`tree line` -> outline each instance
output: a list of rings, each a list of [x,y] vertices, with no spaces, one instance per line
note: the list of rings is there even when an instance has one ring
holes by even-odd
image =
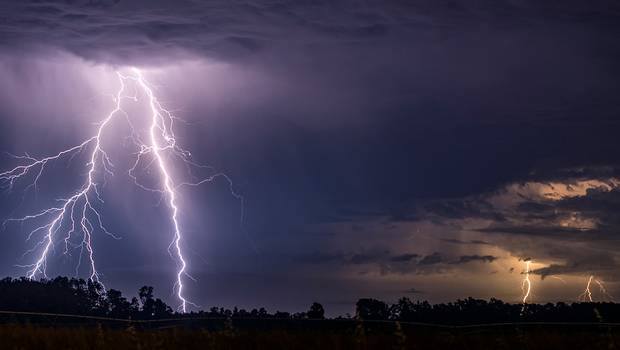
[[[80,315],[139,320],[158,319],[177,317],[191,318],[196,317],[227,318],[255,318],[302,319],[306,318],[319,319],[324,318],[324,310],[322,305],[314,302],[307,311],[298,313],[278,312],[271,314],[264,308],[254,309],[247,311],[236,307],[232,310],[214,307],[206,311],[201,311],[184,314],[177,313],[161,299],[155,297],[153,287],[143,286],[138,291],[138,295],[129,299],[123,295],[121,291],[113,289],[106,289],[99,283],[90,280],[62,277],[51,279],[31,280],[23,277],[18,279],[8,278],[0,279],[0,311],[10,311]]]
[[[154,296],[153,287],[145,286],[140,288],[137,295],[128,299],[120,291],[113,289],[105,289],[101,284],[88,280],[63,277],[36,281],[25,278],[7,278],[0,280],[0,311],[11,311],[69,314],[140,320],[171,318],[276,319],[280,320],[325,319],[325,310],[321,304],[314,302],[306,312],[293,313],[278,311],[270,313],[264,308],[248,310],[236,308],[228,309],[214,307],[208,310],[181,314],[176,312],[162,300]],[[578,303],[516,304],[506,303],[497,299],[484,300],[469,298],[447,303],[431,304],[426,301],[413,301],[408,298],[401,298],[393,305],[370,297],[357,300],[355,315],[335,318],[375,321],[393,321],[441,324],[470,324],[528,322],[620,322],[620,304],[608,302],[604,303]]]
[[[356,304],[356,317],[365,320],[387,320],[422,323],[459,325],[474,324],[503,323],[530,322],[568,322],[572,323],[581,322],[620,322],[620,304],[609,302],[579,302],[567,303],[563,302],[540,304],[511,304],[492,297],[489,301],[480,299],[468,298],[447,303],[431,304],[426,301],[412,301],[408,298],[401,298],[395,304],[390,304],[374,299],[360,299]]]

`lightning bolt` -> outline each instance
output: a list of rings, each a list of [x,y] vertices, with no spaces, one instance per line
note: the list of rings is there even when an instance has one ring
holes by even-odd
[[[530,258],[526,258],[528,259],[524,259],[525,267],[525,269],[523,273],[524,275],[524,279],[523,279],[521,287],[522,291],[522,303],[525,305],[530,297],[531,291],[531,282],[529,277],[531,272],[530,268],[531,260]]]
[[[593,281],[595,283],[599,286],[600,293],[608,298],[608,299],[613,301],[613,297],[608,293],[606,289],[603,281],[599,279],[595,279],[595,275],[590,275],[587,281],[587,283],[583,293],[580,294],[577,299],[582,302],[593,302],[592,292],[590,288]]]
[[[604,283],[602,280],[598,279],[596,279],[595,282],[599,287],[600,292],[604,295],[611,301],[613,302],[614,298],[608,293]]]
[[[62,227],[64,222],[68,220],[71,222],[71,228],[67,231],[64,239],[65,245],[65,253],[68,253],[68,246],[72,235],[76,230],[76,221],[80,223],[79,228],[83,234],[81,245],[80,264],[83,251],[87,251],[90,264],[90,272],[89,279],[101,283],[95,264],[94,253],[92,246],[92,234],[95,228],[94,222],[99,229],[117,239],[119,238],[107,230],[103,225],[100,214],[93,205],[93,201],[104,202],[101,198],[95,176],[97,175],[97,164],[101,165],[104,175],[113,174],[110,169],[112,164],[107,154],[101,147],[101,138],[106,127],[121,108],[121,98],[126,86],[121,78],[121,85],[115,98],[116,106],[110,113],[99,125],[96,135],[84,141],[78,145],[62,151],[55,155],[39,159],[31,157],[28,155],[15,157],[30,162],[25,165],[21,165],[0,174],[0,180],[8,183],[9,188],[13,189],[15,182],[25,177],[32,172],[37,172],[34,180],[24,189],[37,188],[38,183],[45,170],[48,163],[59,160],[69,155],[73,157],[78,153],[84,151],[87,147],[93,145],[87,165],[88,169],[86,180],[78,191],[68,198],[58,200],[61,204],[55,207],[47,208],[33,215],[29,215],[15,219],[8,219],[3,225],[10,221],[23,222],[51,216],[50,220],[43,225],[35,228],[28,234],[27,241],[35,234],[40,231],[46,232],[42,240],[26,253],[33,252],[37,247],[42,246],[39,256],[33,264],[22,266],[29,268],[26,274],[29,279],[34,279],[39,272],[47,279],[46,266],[48,254],[53,245],[54,237]],[[76,206],[78,210],[78,216],[76,220]],[[76,271],[80,268],[78,263]]]
[[[583,293],[578,296],[578,300],[584,302],[591,302],[593,301],[592,296],[592,291],[591,293],[590,287],[594,277],[593,275],[590,275],[587,282],[586,287]]]
[[[115,107],[99,124],[94,136],[73,147],[63,150],[52,156],[41,158],[34,158],[27,154],[13,157],[25,163],[7,171],[0,173],[0,181],[11,191],[18,181],[34,177],[24,190],[24,194],[31,189],[37,190],[39,181],[50,163],[67,159],[71,161],[80,153],[90,151],[86,178],[78,190],[67,198],[58,200],[58,205],[46,208],[36,213],[6,220],[3,226],[10,222],[22,223],[43,220],[43,224],[32,229],[27,236],[27,241],[39,233],[44,232],[42,239],[23,255],[37,252],[37,258],[32,264],[20,266],[28,269],[26,275],[30,280],[40,275],[47,278],[46,268],[49,255],[59,234],[64,233],[62,240],[64,244],[63,254],[69,254],[69,246],[81,249],[75,275],[78,275],[83,255],[87,256],[89,264],[89,280],[99,283],[104,287],[96,267],[92,236],[95,231],[100,231],[116,239],[121,239],[104,227],[102,216],[97,206],[105,203],[101,195],[100,188],[106,184],[107,176],[114,176],[114,166],[104,149],[102,139],[113,119],[123,114],[131,132],[130,139],[139,150],[135,162],[128,172],[136,186],[148,191],[161,194],[166,199],[172,230],[172,240],[167,250],[178,265],[175,281],[173,288],[180,303],[179,309],[187,313],[187,305],[191,304],[184,295],[184,277],[192,278],[187,272],[188,264],[182,249],[183,237],[179,220],[180,207],[177,202],[177,189],[182,186],[196,186],[222,178],[227,181],[232,195],[241,201],[243,211],[243,197],[234,191],[231,179],[223,173],[217,173],[193,182],[184,181],[175,184],[168,160],[172,155],[182,161],[191,175],[191,168],[212,169],[211,167],[198,164],[191,159],[191,153],[178,145],[173,129],[176,117],[159,102],[150,84],[138,68],[131,68],[131,74],[126,75],[116,71],[120,86],[114,98]],[[129,116],[122,108],[122,103],[126,98],[138,102],[138,90],[132,95],[125,94],[129,81],[147,97],[150,113],[147,142],[143,141]],[[140,183],[136,171],[150,158],[147,168],[154,163],[157,167],[161,183],[160,188],[153,188]],[[72,241],[73,236],[81,233],[81,241],[76,246]]]

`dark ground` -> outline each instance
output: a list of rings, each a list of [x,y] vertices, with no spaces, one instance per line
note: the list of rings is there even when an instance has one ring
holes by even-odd
[[[306,329],[288,329],[238,330],[232,326],[222,330],[211,330],[185,327],[139,328],[132,326],[121,327],[93,326],[49,326],[17,324],[0,325],[0,349],[7,349],[181,349],[433,349],[591,349],[617,349],[620,341],[620,327],[601,325],[542,325],[538,324],[485,326],[465,328],[445,328],[393,323],[379,326],[357,323],[331,330],[326,327],[311,326]]]

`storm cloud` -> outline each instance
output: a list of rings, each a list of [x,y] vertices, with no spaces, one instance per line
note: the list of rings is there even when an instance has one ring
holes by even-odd
[[[394,1],[328,1],[310,2],[288,1],[180,1],[160,0],[154,1],[90,0],[58,1],[35,1],[5,2],[1,4],[0,30],[3,45],[23,48],[48,47],[69,51],[84,57],[118,63],[136,58],[142,60],[148,57],[155,61],[164,59],[176,49],[201,55],[208,55],[227,59],[243,56],[279,45],[297,41],[300,47],[308,47],[328,42],[343,45],[355,45],[369,39],[425,33],[430,29],[442,32],[449,28],[472,29],[472,24],[511,27],[535,25],[555,26],[576,21],[585,22],[589,25],[612,26],[620,11],[618,4],[612,1],[598,1],[585,5],[579,1],[549,2],[542,4],[535,1],[497,1],[439,3],[431,1],[406,2]]]

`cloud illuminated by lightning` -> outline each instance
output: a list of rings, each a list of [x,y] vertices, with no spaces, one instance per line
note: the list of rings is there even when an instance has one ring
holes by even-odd
[[[71,195],[58,201],[58,205],[47,208],[33,214],[7,220],[4,224],[14,221],[22,223],[43,220],[43,224],[29,231],[27,241],[43,231],[43,238],[24,254],[36,253],[37,257],[32,264],[21,266],[27,268],[26,277],[33,279],[40,275],[47,278],[46,268],[48,259],[59,234],[63,234],[64,254],[69,254],[69,245],[81,249],[76,270],[77,275],[84,252],[89,262],[89,280],[101,283],[100,276],[96,268],[92,236],[95,231],[100,231],[116,239],[120,238],[105,228],[98,206],[104,204],[100,190],[105,184],[107,177],[114,175],[112,163],[104,148],[102,139],[113,119],[123,115],[131,130],[130,139],[139,150],[134,164],[128,173],[136,185],[145,190],[158,193],[165,197],[169,212],[170,221],[173,231],[173,238],[168,250],[178,264],[174,287],[180,303],[179,309],[186,313],[188,301],[185,297],[183,280],[187,276],[187,261],[183,254],[182,247],[183,237],[179,221],[179,208],[176,189],[181,186],[195,186],[221,178],[227,180],[232,195],[243,203],[243,198],[233,190],[232,181],[224,173],[217,173],[193,182],[183,181],[174,181],[168,160],[170,156],[174,156],[182,161],[187,168],[212,168],[192,162],[191,153],[178,146],[173,129],[176,117],[161,105],[152,88],[139,69],[133,67],[130,74],[116,73],[120,86],[114,98],[115,107],[98,125],[96,134],[76,146],[63,150],[52,156],[41,158],[35,158],[28,155],[14,157],[24,163],[0,174],[0,181],[11,191],[18,182],[34,177],[24,190],[37,189],[39,181],[44,174],[49,163],[66,160],[70,161],[80,153],[89,151],[89,160],[86,164],[88,170],[86,178],[80,187]],[[133,119],[122,109],[122,103],[126,98],[138,102],[138,89],[147,97],[149,107],[148,136],[144,142],[135,128]],[[160,187],[150,187],[140,183],[135,174],[141,164],[148,161],[156,164],[159,176]],[[126,93],[128,81],[135,86],[136,91],[133,96]],[[75,246],[71,241],[73,236],[81,233],[81,242]]]

